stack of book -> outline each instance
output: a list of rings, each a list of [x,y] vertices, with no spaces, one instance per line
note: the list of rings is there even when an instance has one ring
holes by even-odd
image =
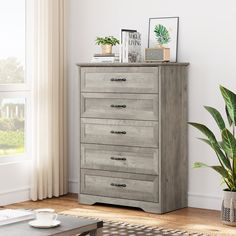
[[[13,223],[17,222],[22,221],[33,219],[35,218],[35,216],[34,212],[25,210],[21,210],[7,209],[3,209],[5,210],[0,210],[0,226],[7,224]]]
[[[119,62],[119,56],[114,54],[114,53],[110,54],[94,54],[93,58],[92,58],[91,62],[96,63],[102,63],[102,62],[106,63],[110,63]]]
[[[135,30],[125,29],[121,29],[121,33],[120,42],[121,42],[120,49],[120,62],[126,63],[139,62],[141,61],[141,34]]]

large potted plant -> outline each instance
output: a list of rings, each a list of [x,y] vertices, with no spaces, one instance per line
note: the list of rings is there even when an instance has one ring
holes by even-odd
[[[219,164],[214,166],[210,166],[204,163],[200,162],[194,163],[194,168],[207,167],[211,168],[220,174],[223,180],[227,187],[224,191],[224,195],[222,204],[221,219],[224,224],[236,226],[236,141],[235,137],[236,115],[236,94],[224,87],[220,85],[220,90],[222,95],[225,102],[225,110],[227,118],[228,125],[226,125],[219,111],[213,107],[205,106],[206,110],[210,113],[216,122],[220,131],[221,135],[220,141],[218,140],[212,131],[206,126],[204,124],[189,122],[189,124],[193,126],[199,130],[204,134],[206,138],[199,138],[204,142],[210,146],[214,151],[219,162]]]
[[[119,40],[116,38],[112,36],[107,36],[109,37],[97,37],[96,39],[96,43],[97,45],[101,45],[102,50],[102,54],[111,54],[112,52],[112,46],[114,46],[118,44],[119,44]]]

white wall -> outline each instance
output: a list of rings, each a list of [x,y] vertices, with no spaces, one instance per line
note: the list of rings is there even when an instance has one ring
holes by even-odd
[[[20,161],[22,162],[1,163],[0,166],[0,206],[14,203],[29,200],[30,186],[30,172],[29,174],[30,169],[31,161]]]
[[[235,0],[200,0],[196,1],[182,0],[118,0],[70,0],[69,31],[69,68],[70,90],[70,113],[71,131],[70,135],[71,139],[70,146],[70,183],[71,191],[77,192],[77,171],[78,155],[74,152],[74,148],[78,143],[73,142],[73,137],[74,129],[77,121],[73,119],[73,111],[76,107],[77,101],[73,100],[75,90],[74,83],[77,78],[77,72],[75,64],[79,62],[88,62],[94,53],[100,51],[99,47],[94,45],[95,36],[112,35],[119,37],[119,32],[120,28],[132,28],[136,29],[142,33],[142,38],[143,48],[147,47],[148,21],[150,17],[173,16],[180,16],[179,41],[179,61],[184,62],[190,62],[189,73],[189,120],[207,123],[215,130],[217,130],[215,124],[207,113],[203,108],[203,105],[210,105],[218,108],[223,112],[223,102],[218,89],[219,83],[236,91],[236,66],[235,62],[236,46],[236,32],[235,28],[236,16],[235,12],[236,4]],[[221,179],[211,170],[206,169],[196,170],[191,167],[194,161],[205,161],[209,163],[216,163],[216,159],[213,153],[206,146],[195,138],[201,135],[193,128],[189,128],[189,206],[205,208],[219,209],[221,202]]]

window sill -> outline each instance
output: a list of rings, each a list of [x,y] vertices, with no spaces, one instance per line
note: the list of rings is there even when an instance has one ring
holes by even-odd
[[[18,164],[26,162],[31,162],[32,160],[32,159],[24,157],[20,156],[22,157],[17,156],[19,157],[0,157],[0,166],[5,165],[11,165]]]

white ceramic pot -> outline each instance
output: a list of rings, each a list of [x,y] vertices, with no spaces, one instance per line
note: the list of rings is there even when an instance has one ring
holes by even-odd
[[[225,190],[222,204],[221,215],[221,219],[224,224],[232,226],[236,226],[236,192],[227,191]]]

